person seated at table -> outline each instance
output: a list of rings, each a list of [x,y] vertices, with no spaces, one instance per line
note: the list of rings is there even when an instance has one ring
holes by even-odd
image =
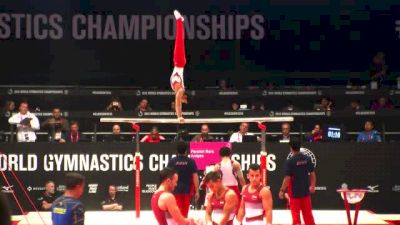
[[[145,135],[140,141],[140,142],[149,143],[158,143],[166,139],[165,138],[165,137],[159,134],[159,132],[158,127],[154,126],[153,126],[150,132],[150,134]]]

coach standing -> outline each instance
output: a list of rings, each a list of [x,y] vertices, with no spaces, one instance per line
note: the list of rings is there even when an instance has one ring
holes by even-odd
[[[305,155],[300,152],[300,142],[296,140],[290,140],[290,149],[293,156],[286,161],[285,168],[285,176],[282,183],[279,194],[279,198],[284,199],[284,193],[290,184],[289,194],[290,198],[290,207],[293,221],[293,225],[301,225],[300,214],[301,210],[305,224],[306,225],[315,225],[312,210],[311,198],[310,193],[315,193],[316,175],[314,171],[314,166],[311,161],[310,157]]]
[[[177,172],[179,177],[177,186],[174,191],[174,195],[176,199],[179,208],[183,216],[187,218],[190,205],[190,201],[193,188],[194,188],[195,200],[197,201],[199,198],[199,180],[197,172],[197,167],[195,161],[187,156],[188,154],[188,144],[184,142],[177,142],[177,156],[171,159],[168,163],[168,167],[174,168]]]

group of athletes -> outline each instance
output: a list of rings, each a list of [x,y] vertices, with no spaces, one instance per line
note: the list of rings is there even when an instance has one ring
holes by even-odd
[[[151,208],[159,225],[187,225],[192,224],[201,225],[238,225],[242,224],[257,225],[273,224],[272,216],[273,202],[272,194],[269,187],[263,185],[261,169],[258,164],[251,164],[247,171],[247,185],[239,163],[231,159],[232,152],[230,148],[224,147],[220,149],[221,161],[213,166],[208,168],[202,182],[209,192],[206,196],[205,203],[205,215],[191,215],[195,218],[188,218],[190,199],[194,195],[196,202],[199,198],[199,193],[197,169],[194,161],[188,157],[188,145],[182,142],[178,144],[176,157],[171,159],[167,167],[160,172],[160,185],[158,189],[153,195],[151,201]],[[314,225],[310,194],[315,192],[316,177],[311,159],[300,152],[300,142],[294,141],[289,143],[292,157],[285,162],[285,175],[279,193],[279,198],[283,199],[287,193],[290,201],[290,208],[294,225],[301,225],[300,214],[301,211],[305,225]],[[242,187],[240,192],[239,185]]]
[[[250,165],[247,171],[248,184],[246,182],[240,164],[231,159],[232,149],[225,147],[220,149],[221,161],[207,169],[201,186],[199,182],[199,178],[196,163],[188,157],[188,144],[180,141],[177,145],[177,156],[170,160],[167,167],[160,172],[160,185],[151,197],[151,208],[159,225],[238,225],[242,224],[251,225],[269,225],[273,223],[272,213],[273,205],[273,200],[270,188],[263,185],[260,166],[256,164]],[[292,156],[285,163],[285,175],[279,191],[279,198],[288,197],[293,221],[293,225],[301,225],[300,212],[306,225],[315,225],[312,210],[310,194],[315,193],[316,175],[310,158],[300,152],[300,141],[290,140],[290,149]],[[85,178],[78,174],[68,174],[66,184],[66,192],[52,204],[52,220],[54,225],[84,224],[84,213],[83,206],[78,200],[84,191]],[[179,122],[184,122],[182,115],[182,103],[187,102],[183,80],[183,70],[186,63],[184,40],[184,28],[183,23],[184,19],[178,11],[174,11],[176,22],[176,36],[174,54],[174,69],[170,79],[171,86],[175,93],[176,112]],[[191,197],[196,201],[200,199],[199,189],[203,185],[208,191],[205,201],[205,215],[192,215],[197,218],[188,218]]]

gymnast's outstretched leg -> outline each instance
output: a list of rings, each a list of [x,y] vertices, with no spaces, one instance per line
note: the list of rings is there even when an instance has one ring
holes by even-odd
[[[174,14],[176,21],[176,32],[174,52],[173,61],[174,59],[174,69],[171,75],[170,79],[171,87],[175,93],[175,106],[176,114],[180,122],[184,122],[182,114],[182,103],[187,103],[185,92],[183,73],[186,62],[185,50],[184,39],[184,28],[183,23],[184,19],[179,12],[175,9]]]

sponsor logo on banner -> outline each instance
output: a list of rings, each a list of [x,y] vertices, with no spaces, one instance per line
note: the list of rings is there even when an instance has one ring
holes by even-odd
[[[400,192],[400,185],[395,185],[394,187],[393,185],[392,191],[396,192]]]
[[[231,143],[229,142],[190,142],[190,156],[196,163],[197,167],[200,171],[205,169],[207,165],[217,163],[220,159],[219,154],[219,150],[223,147],[231,147]]]
[[[158,111],[142,112],[139,111],[138,116],[170,116],[175,116],[176,114],[175,112],[171,111]],[[189,116],[195,116],[196,112],[194,111],[186,111],[182,113],[184,114],[182,115]]]
[[[325,116],[326,114],[326,112],[324,110],[323,112],[319,111],[303,111],[289,112],[283,111],[281,112],[275,112],[275,116]]]
[[[13,89],[8,89],[7,93],[10,95],[14,94],[13,93]]]
[[[367,187],[368,193],[379,193],[379,189],[378,191],[377,187],[378,189],[379,185],[368,185]]]
[[[317,191],[327,191],[327,186],[316,186],[315,189]]]
[[[113,93],[111,91],[101,90],[95,90],[97,91],[92,91],[92,94],[95,95],[110,95]]]
[[[120,192],[129,192],[129,185],[118,185],[117,187],[117,191]]]
[[[68,95],[69,94],[69,90],[66,89],[63,91],[64,95]]]
[[[283,96],[302,95],[318,95],[317,91],[266,91],[262,93],[264,97],[265,96],[267,95],[276,96]]]
[[[224,112],[224,115],[227,116],[243,116],[244,114],[244,112],[232,111],[227,111],[229,112]]]
[[[396,20],[395,23],[395,30],[398,34],[399,40],[400,38],[400,20]]]
[[[139,94],[141,95],[148,96],[171,96],[176,94],[172,91],[143,91]],[[138,91],[136,94],[138,95]]]
[[[137,96],[140,96],[141,95],[141,91],[139,90],[137,90],[136,93]]]
[[[345,91],[345,95],[364,95],[365,93],[365,91]]]
[[[366,115],[374,115],[377,113],[374,111],[359,111],[355,112],[355,115],[363,116]]]
[[[220,90],[219,95],[224,95],[228,96],[239,95],[239,92],[237,91],[221,91]]]
[[[48,117],[52,115],[52,112],[35,112],[35,115],[38,117]]]
[[[33,186],[28,186],[27,189],[29,192],[34,191],[45,191],[45,187],[43,186],[39,186],[31,187]]]
[[[56,189],[58,192],[64,192],[66,190],[66,186],[64,185],[58,185]]]
[[[40,94],[51,95],[55,95],[64,94],[64,92],[63,90],[53,89],[15,89],[17,90],[13,90],[13,94],[37,94],[42,95]]]
[[[13,189],[14,185],[10,185],[12,186],[2,186],[1,191],[1,192],[6,193],[13,193]]]
[[[315,157],[314,153],[310,150],[306,148],[301,147],[300,150],[301,153],[305,155],[306,155],[311,158],[312,164],[313,162],[314,167],[316,167],[317,163],[316,157]],[[287,155],[287,159],[290,159],[293,155],[294,154],[290,152],[288,156]]]
[[[266,90],[262,91],[262,96],[266,96],[268,94]]]
[[[94,194],[97,193],[98,185],[99,184],[88,184],[88,189],[89,187],[88,193]]]
[[[143,191],[142,189],[142,193],[154,193],[157,189],[157,184],[146,184],[145,188],[144,189]]]
[[[95,116],[112,116],[113,115],[112,112],[93,112],[92,115]]]

